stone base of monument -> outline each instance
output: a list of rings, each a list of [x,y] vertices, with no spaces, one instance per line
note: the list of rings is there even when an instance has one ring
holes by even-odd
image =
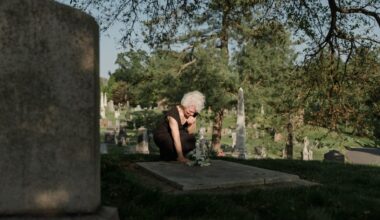
[[[0,215],[0,220],[119,220],[117,208],[107,207],[101,207],[97,212],[89,214],[74,214],[59,216],[36,216],[38,215],[32,216],[27,215],[19,216],[4,216],[4,217]]]
[[[227,161],[219,160],[212,160],[210,166],[204,167],[192,167],[176,162],[141,162],[136,164],[158,178],[170,184],[176,188],[183,191],[218,189],[223,189],[240,187],[259,186],[275,184],[285,184],[294,183],[297,185],[314,185],[312,184],[307,184],[308,181],[302,180],[296,175],[265,169],[255,167]]]
[[[235,151],[233,152],[232,152],[231,156],[235,158],[242,159],[250,159],[249,155],[245,152],[241,152]]]

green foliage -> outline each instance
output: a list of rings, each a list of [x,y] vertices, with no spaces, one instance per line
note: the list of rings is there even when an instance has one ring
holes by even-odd
[[[239,83],[244,88],[245,94],[245,103],[247,122],[255,121],[266,126],[272,126],[279,127],[284,125],[289,112],[297,107],[297,101],[294,96],[298,88],[292,86],[292,82],[296,80],[293,64],[295,55],[291,48],[290,36],[281,24],[272,21],[267,24],[254,25],[256,29],[255,33],[246,35],[242,34],[244,38],[244,43],[240,51],[236,53],[234,57],[235,67],[239,77]],[[260,114],[262,108],[266,111],[264,115]],[[253,24],[247,24],[248,27]]]
[[[131,114],[133,117],[133,123],[136,127],[137,128],[143,126],[149,130],[151,132],[157,125],[161,120],[164,120],[164,115],[160,112],[153,111],[149,110],[142,110],[140,111],[136,111],[131,113]]]
[[[104,16],[115,15],[114,19],[130,24],[138,13],[144,15],[144,39],[153,49],[152,54],[139,50],[119,54],[116,63],[120,66],[111,76],[107,86],[100,87],[117,103],[129,101],[131,105],[139,104],[144,107],[155,106],[158,101],[167,100],[169,105],[177,104],[184,93],[194,89],[199,90],[206,95],[206,107],[212,108],[216,131],[221,126],[216,122],[224,120],[220,110],[233,108],[236,104],[238,87],[244,88],[247,122],[255,122],[266,128],[274,128],[280,132],[292,116],[297,115],[300,110],[305,112],[305,123],[319,127],[324,127],[334,131],[345,132],[379,139],[380,135],[379,61],[379,49],[371,30],[371,14],[363,14],[363,9],[376,11],[378,7],[375,1],[343,1],[336,5],[334,0],[326,4],[320,1],[250,1],[246,0],[226,1],[151,1],[144,4],[135,1],[127,6],[121,1],[90,2],[77,0],[72,2],[87,3],[107,12]],[[296,62],[296,54],[292,49],[292,40],[307,46],[308,59],[303,62]],[[356,8],[358,13],[342,12],[345,7]],[[170,50],[171,46],[186,47],[182,52]],[[265,109],[265,114],[260,113],[261,106]]]
[[[149,59],[148,65],[146,70],[150,77],[145,83],[144,85],[141,85],[142,90],[140,98],[142,100],[151,100],[158,101],[166,98],[171,105],[181,99],[183,94],[177,92],[176,90],[181,82],[178,78],[179,71],[184,62],[184,58],[186,54],[169,50],[157,50],[152,53]]]
[[[341,1],[332,0],[326,1],[312,0],[306,1],[276,1],[275,14],[280,15],[294,31],[293,37],[305,46],[304,52],[307,54],[306,59],[315,58],[322,50],[326,49],[349,59],[350,54],[357,48],[362,46],[371,47],[378,45],[378,34],[375,29],[380,25],[379,14],[379,2],[371,0],[363,0]],[[377,22],[373,22],[373,19],[377,19]]]
[[[374,129],[373,121],[376,121],[378,101],[374,92],[377,88],[380,77],[379,73],[380,63],[379,57],[375,55],[378,50],[370,50],[363,48],[358,48],[352,55],[349,62],[343,63],[339,57],[323,55],[309,63],[300,74],[301,74],[299,87],[303,93],[299,95],[305,103],[305,119],[311,123],[334,130],[338,130],[340,124],[354,128],[353,133],[360,135],[372,136]]]
[[[210,45],[205,46],[207,47],[202,47],[196,48],[193,55],[198,62],[184,70],[178,78],[180,82],[177,86],[178,90],[177,93],[182,94],[187,91],[198,90],[205,94],[206,98],[206,108],[210,107],[215,112],[230,107],[234,100],[236,100],[236,91],[237,91],[235,78],[225,61],[221,50],[217,49]]]
[[[105,78],[100,77],[100,91],[102,92],[106,92],[108,84],[108,80]]]
[[[147,52],[141,50],[133,51],[134,50],[123,53],[119,53],[116,62],[119,66],[119,68],[115,70],[115,72],[110,75],[110,81],[109,85],[111,94],[114,99],[115,103],[121,102],[124,103],[127,101],[129,101],[131,105],[136,105],[141,103],[138,100],[141,90],[139,86],[149,79],[149,76],[146,72],[146,65],[148,58]]]

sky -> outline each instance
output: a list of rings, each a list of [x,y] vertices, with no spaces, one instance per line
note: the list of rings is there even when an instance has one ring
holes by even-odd
[[[121,37],[120,32],[119,34],[120,27],[116,26],[114,26],[110,29],[105,32],[101,32],[100,37],[100,76],[102,77],[109,78],[109,77],[108,73],[113,71],[118,67],[115,63],[117,56],[118,53],[125,51],[125,50],[120,47],[120,45],[119,41]]]

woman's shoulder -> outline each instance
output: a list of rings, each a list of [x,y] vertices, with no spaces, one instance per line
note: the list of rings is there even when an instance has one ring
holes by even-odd
[[[169,108],[167,112],[166,110],[166,115],[168,116],[172,116],[178,114],[178,111],[177,106],[172,106],[174,107]]]
[[[167,111],[166,116],[167,117],[171,117],[177,120],[179,120],[179,112],[177,106],[175,106],[171,108]]]

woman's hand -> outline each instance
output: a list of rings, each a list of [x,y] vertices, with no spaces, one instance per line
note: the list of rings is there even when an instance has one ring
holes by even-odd
[[[182,163],[186,163],[190,161],[190,160],[183,156],[178,156],[177,159],[178,162]]]
[[[188,116],[190,117],[186,119],[188,120],[186,120],[189,125],[191,125],[195,123],[196,122],[196,118],[192,116]]]

